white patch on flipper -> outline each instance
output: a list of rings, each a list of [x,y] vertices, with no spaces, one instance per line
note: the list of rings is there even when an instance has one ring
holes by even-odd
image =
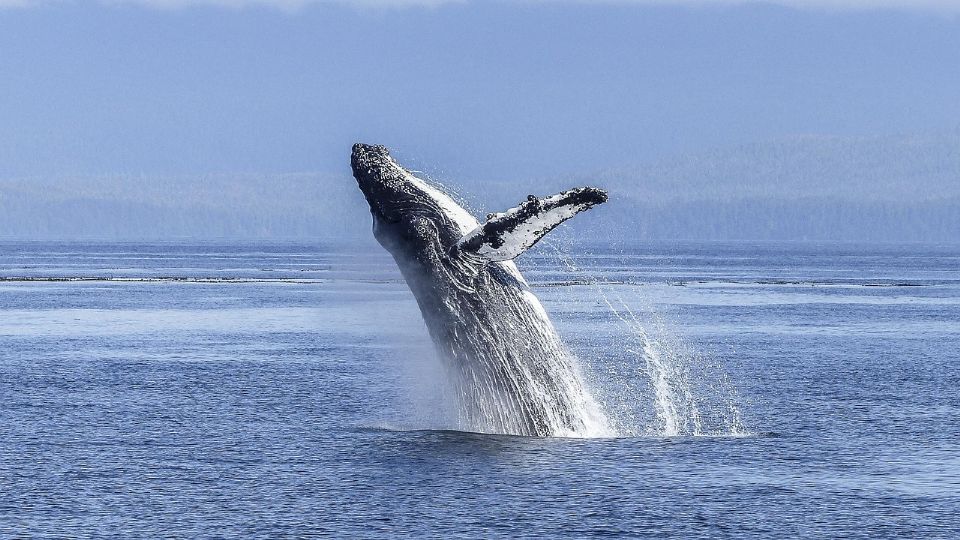
[[[475,253],[490,261],[505,261],[513,259],[532,246],[547,232],[551,230],[561,223],[593,205],[589,203],[575,204],[561,204],[561,202],[570,192],[563,193],[540,199],[541,205],[550,210],[545,210],[519,223],[511,230],[507,230],[497,235],[502,244],[496,247],[489,243],[485,243],[476,249]],[[477,226],[465,235],[459,242],[460,246],[468,244],[473,239],[484,234],[484,223]],[[522,206],[517,206],[502,213],[494,214],[488,221],[499,220],[514,214],[521,212]]]

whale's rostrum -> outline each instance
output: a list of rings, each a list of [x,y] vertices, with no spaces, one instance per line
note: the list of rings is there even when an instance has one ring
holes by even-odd
[[[592,436],[608,434],[607,420],[583,382],[576,360],[563,344],[541,304],[511,261],[559,224],[582,211],[607,200],[605,192],[595,188],[578,188],[545,198],[530,197],[516,208],[491,216],[482,224],[444,192],[399,166],[384,146],[356,144],[353,148],[351,163],[355,178],[371,209],[375,239],[392,254],[416,300],[436,349],[446,365],[456,388],[458,429],[494,433],[545,436]]]

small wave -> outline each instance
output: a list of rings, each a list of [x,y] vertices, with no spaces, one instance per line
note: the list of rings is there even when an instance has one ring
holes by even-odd
[[[960,280],[914,281],[871,281],[849,280],[795,280],[773,279],[742,280],[734,279],[696,279],[664,280],[650,279],[642,280],[602,279],[590,280],[535,281],[530,284],[535,287],[550,288],[608,285],[635,286],[663,285],[681,287],[701,285],[779,286],[843,287],[928,287],[960,284]]]
[[[638,286],[663,285],[681,287],[702,285],[767,286],[855,287],[890,288],[907,288],[960,285],[960,280],[916,281],[883,281],[803,280],[762,279],[756,280],[716,279],[652,280],[604,279],[582,279],[551,281],[535,281],[530,284],[538,288],[555,288],[608,285],[621,286]],[[78,276],[0,276],[0,282],[135,282],[228,283],[287,283],[308,284],[325,283],[333,281],[344,281],[373,284],[393,284],[403,282],[398,278],[331,278],[281,277],[276,278],[228,276],[223,277],[181,276],[132,276],[128,277],[114,276],[80,275]],[[263,269],[264,273],[273,270]]]
[[[720,284],[725,285],[768,286],[800,286],[823,287],[925,287],[960,284],[960,280],[916,281],[873,281],[851,280],[799,280],[777,279],[740,280],[732,279],[702,279],[698,280],[683,280],[667,282],[673,286],[708,285]]]
[[[559,287],[584,286],[590,286],[599,284],[614,285],[644,285],[649,284],[644,282],[636,282],[625,280],[574,280],[552,281],[536,282],[532,283],[533,286],[546,288]]]
[[[306,284],[323,283],[329,281],[328,279],[283,278],[256,278],[234,277],[197,277],[175,276],[139,277],[84,276],[0,276],[0,282],[124,282],[143,283],[166,282],[201,283],[295,283]]]
[[[760,280],[749,282],[731,281],[734,283],[742,283],[762,285],[784,285],[807,286],[842,286],[881,287],[920,287],[954,283],[950,281],[936,282],[929,282],[909,281],[899,282],[877,281],[841,280],[781,280]]]
[[[407,427],[392,425],[377,424],[379,425],[363,425],[355,427],[355,431],[369,433],[419,434],[446,437],[470,439],[499,440],[504,440],[519,439],[523,440],[540,439],[546,440],[553,439],[561,439],[564,437],[542,437],[512,434],[494,433],[488,433],[469,430],[435,427],[437,428],[411,427]]]
[[[448,428],[439,428],[405,427],[393,425],[379,424],[375,425],[362,425],[355,428],[356,432],[379,433],[399,433],[422,434],[466,438],[514,440],[541,440],[545,441],[556,440],[583,441],[587,440],[604,441],[683,441],[758,438],[780,438],[781,434],[774,432],[767,432],[757,433],[746,431],[739,431],[716,433],[674,435],[650,434],[618,434],[602,436],[580,436],[576,437],[560,436],[539,436],[481,432]]]

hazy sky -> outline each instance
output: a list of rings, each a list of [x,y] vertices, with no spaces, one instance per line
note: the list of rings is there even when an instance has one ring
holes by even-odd
[[[774,4],[730,1],[521,2],[184,0],[77,2],[0,1],[0,177],[65,174],[348,171],[350,144],[358,140],[393,145],[408,161],[445,176],[506,178],[588,171],[705,149],[799,134],[882,135],[960,130],[960,1],[857,0],[781,1]]]

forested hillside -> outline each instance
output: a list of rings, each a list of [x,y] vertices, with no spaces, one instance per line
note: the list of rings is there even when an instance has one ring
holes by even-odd
[[[578,219],[578,231],[591,237],[619,241],[671,239],[714,240],[946,241],[960,240],[960,136],[938,137],[865,138],[804,137],[683,156],[660,162],[563,177],[496,179],[439,179],[458,189],[478,216],[514,205],[529,193],[544,195],[575,185],[598,185],[611,191],[610,203]],[[339,174],[226,174],[173,177],[139,175],[63,178],[20,178],[0,180],[0,237],[23,239],[60,239],[83,238],[122,239],[232,238],[243,239],[369,239],[369,220],[363,199],[346,169]]]

